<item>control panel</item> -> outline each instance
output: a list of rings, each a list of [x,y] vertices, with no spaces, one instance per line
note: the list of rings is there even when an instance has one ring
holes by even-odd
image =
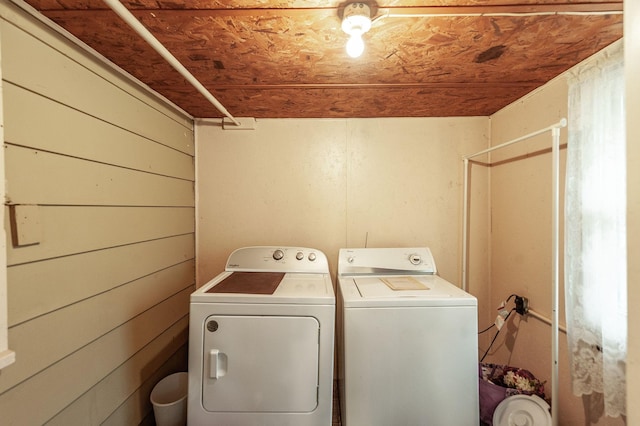
[[[339,253],[338,268],[338,273],[342,275],[358,275],[411,274],[436,274],[437,272],[433,257],[429,249],[425,247],[412,248],[369,248],[341,249]]]
[[[329,273],[329,267],[327,259],[324,253],[317,249],[302,247],[254,246],[256,247],[246,247],[235,250],[228,258],[225,270],[228,271],[263,272],[286,272],[309,273]]]

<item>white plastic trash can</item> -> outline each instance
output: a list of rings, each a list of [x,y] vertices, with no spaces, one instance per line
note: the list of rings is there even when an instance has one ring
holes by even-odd
[[[155,420],[157,426],[185,426],[187,418],[188,372],[180,372],[169,375],[156,384],[151,393],[150,398],[153,407]]]

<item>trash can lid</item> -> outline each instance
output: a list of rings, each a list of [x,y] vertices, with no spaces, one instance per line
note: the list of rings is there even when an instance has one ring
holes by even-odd
[[[521,395],[511,396],[503,400],[496,408],[493,418],[493,426],[547,426],[552,424],[552,420],[549,411],[549,404],[537,395]]]

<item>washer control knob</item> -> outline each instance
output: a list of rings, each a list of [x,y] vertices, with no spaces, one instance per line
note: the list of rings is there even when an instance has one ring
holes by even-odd
[[[278,249],[274,251],[273,255],[273,259],[276,260],[282,260],[284,256],[284,252],[280,249]]]
[[[316,254],[312,252],[308,254],[308,260],[313,262],[314,261],[316,260]]]
[[[297,260],[302,260],[304,258],[304,254],[301,252],[297,252],[296,257]]]
[[[414,253],[409,256],[409,260],[411,264],[415,265],[419,265],[420,264],[422,260],[420,255],[415,253]]]
[[[355,259],[353,256],[349,256],[347,259],[348,264],[349,263],[353,263]]]

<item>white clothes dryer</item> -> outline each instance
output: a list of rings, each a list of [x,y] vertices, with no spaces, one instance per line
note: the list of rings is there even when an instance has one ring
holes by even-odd
[[[224,272],[194,292],[190,299],[188,424],[196,426],[214,424],[229,426],[271,425],[276,426],[330,426],[332,419],[332,398],[335,310],[335,298],[326,256],[319,250],[295,247],[247,247],[236,250],[229,256]]]
[[[470,426],[479,424],[477,323],[477,302],[476,298],[438,276],[434,260],[428,248],[368,248],[364,249],[341,249],[339,253],[338,273],[339,377],[342,422],[343,426],[408,426],[413,425]]]

